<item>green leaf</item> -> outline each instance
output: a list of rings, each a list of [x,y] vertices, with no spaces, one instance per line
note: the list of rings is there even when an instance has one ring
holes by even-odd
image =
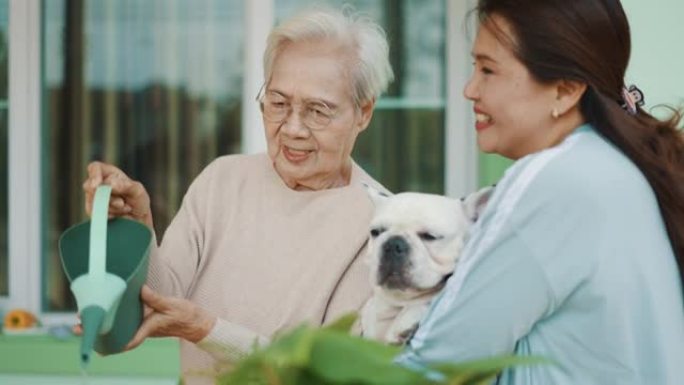
[[[549,360],[537,357],[503,356],[461,363],[449,363],[433,365],[426,369],[435,371],[444,375],[444,381],[429,380],[422,372],[411,370],[394,363],[394,359],[400,353],[401,348],[349,335],[348,331],[355,320],[354,314],[343,317],[325,328],[314,328],[307,326],[301,326],[283,335],[277,336],[269,346],[259,349],[238,363],[234,369],[218,378],[217,383],[221,385],[431,385],[439,384],[458,385],[488,385],[503,369],[516,365],[549,364]]]
[[[378,342],[365,339],[330,330],[321,330],[314,342],[310,365],[310,369],[321,377],[337,384],[399,385],[404,384],[413,384],[423,376],[414,371],[401,367],[393,362],[400,350],[398,347],[388,346]]]
[[[288,366],[301,367],[308,365],[311,353],[313,342],[317,331],[308,326],[301,326],[288,333],[279,337],[265,349],[263,350],[264,360],[269,362],[278,367],[284,367]]]
[[[328,330],[332,330],[341,332],[350,333],[351,330],[358,317],[356,313],[349,313],[344,315],[322,329]]]
[[[252,384],[256,385],[289,384],[297,384],[296,380],[302,367],[308,367],[313,341],[315,334],[315,330],[307,326],[300,326],[286,334],[277,337],[270,345],[255,352],[239,362],[233,370],[223,374],[217,379],[217,383],[223,385],[239,385]]]

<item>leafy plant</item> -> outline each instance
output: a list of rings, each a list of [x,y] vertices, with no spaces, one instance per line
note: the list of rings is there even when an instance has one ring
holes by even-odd
[[[464,363],[435,365],[423,371],[409,369],[394,363],[394,359],[400,353],[401,348],[392,346],[350,335],[349,331],[355,320],[355,315],[347,315],[328,327],[320,328],[301,326],[275,339],[269,346],[257,350],[240,362],[230,371],[218,377],[217,384],[222,385],[431,385],[439,384],[458,385],[480,385],[489,384],[503,369],[515,365],[547,362],[539,358],[504,356]]]

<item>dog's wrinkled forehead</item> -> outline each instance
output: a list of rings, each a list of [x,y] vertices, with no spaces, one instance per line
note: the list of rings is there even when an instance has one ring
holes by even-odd
[[[387,228],[412,230],[421,227],[451,231],[461,228],[467,219],[461,202],[457,200],[438,195],[406,192],[386,197],[380,202],[376,202],[376,208],[372,222],[373,226],[382,226]]]

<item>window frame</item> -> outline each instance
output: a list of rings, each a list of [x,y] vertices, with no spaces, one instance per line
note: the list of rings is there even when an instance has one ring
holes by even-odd
[[[42,192],[50,186],[41,186],[44,167],[42,156],[42,111],[41,100],[43,75],[42,58],[42,0],[9,0],[9,80],[9,190],[9,296],[0,298],[0,308],[7,310],[19,307],[37,314],[45,325],[72,323],[76,320],[74,313],[45,312],[42,307],[43,263],[45,248],[42,237],[46,226],[42,222],[43,202]],[[465,33],[474,29],[461,27],[468,11],[474,4],[474,0],[446,0],[447,85],[445,131],[445,195],[458,198],[477,187],[477,152],[475,147],[474,116],[470,104],[460,95],[470,73],[470,37]],[[245,0],[245,69],[243,89],[242,153],[256,153],[267,149],[262,131],[254,129],[262,124],[259,110],[254,98],[261,86],[263,73],[262,60],[266,37],[274,19],[274,0]]]
[[[470,76],[472,66],[471,47],[476,29],[475,17],[468,18],[468,12],[476,6],[476,0],[447,0],[446,24],[447,28],[446,34],[447,86],[446,94],[445,171],[445,195],[454,198],[459,198],[477,189],[479,176],[478,150],[476,141],[475,118],[471,103],[464,98],[462,92]],[[464,26],[463,21],[469,24]]]
[[[40,58],[40,0],[10,0],[8,4],[9,8],[9,99],[8,117],[9,121],[8,153],[9,163],[8,192],[9,296],[0,298],[0,306],[5,309],[20,307],[39,314],[41,289],[41,266],[42,244],[35,241],[41,233],[41,195],[40,90],[41,71]]]

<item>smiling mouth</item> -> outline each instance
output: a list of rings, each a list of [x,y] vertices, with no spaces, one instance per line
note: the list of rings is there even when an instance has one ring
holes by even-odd
[[[491,116],[487,114],[480,112],[476,112],[475,115],[475,127],[477,131],[481,131],[487,128],[493,124],[493,120]]]
[[[479,123],[490,123],[492,120],[491,116],[488,115],[483,113],[476,113],[476,121]]]
[[[287,146],[282,146],[282,151],[285,158],[289,161],[293,163],[299,163],[307,160],[313,151],[311,150],[304,150],[294,149]]]

